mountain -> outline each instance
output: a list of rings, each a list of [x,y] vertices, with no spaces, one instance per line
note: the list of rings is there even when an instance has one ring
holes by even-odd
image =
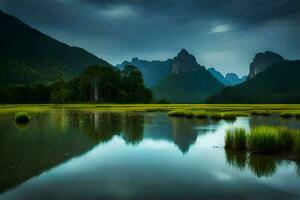
[[[174,103],[199,103],[204,102],[207,97],[218,92],[225,87],[224,85],[211,75],[205,67],[198,64],[194,56],[190,54],[184,49],[179,52],[177,56],[172,59],[172,72],[160,81],[159,84],[152,88],[153,93],[155,99],[166,99]]]
[[[279,62],[284,61],[284,58],[280,55],[270,51],[264,51],[266,52],[261,52],[256,54],[251,64],[250,65],[250,72],[248,76],[248,80],[249,79],[253,78],[256,74],[263,71],[268,67]]]
[[[225,77],[224,77],[222,73],[218,71],[214,68],[209,68],[208,71],[218,80],[223,84],[226,86],[231,86],[239,84],[245,81],[247,77],[248,76],[244,76],[240,78],[239,78],[237,74],[233,73],[227,73]]]
[[[172,61],[173,60],[169,59],[165,61],[151,61],[141,60],[137,58],[132,58],[131,62],[127,61],[125,61],[121,64],[116,66],[122,70],[125,66],[130,64],[135,66],[142,72],[144,79],[145,85],[148,87],[152,87],[158,83],[164,77],[171,72]]]
[[[245,81],[247,77],[248,76],[244,76],[240,78],[239,78],[237,74],[233,73],[227,73],[225,77],[225,78],[229,83],[230,86],[233,86],[241,83]]]
[[[300,103],[300,60],[296,61],[283,61],[268,67],[262,72],[253,77],[253,78],[233,87],[228,87],[223,90],[218,94],[208,98],[207,103]]]
[[[59,78],[68,78],[78,74],[84,70],[87,66],[95,64],[106,65],[111,65],[103,60],[80,48],[69,46],[54,39],[25,24],[17,18],[6,14],[0,11],[0,22],[1,26],[0,37],[0,84],[18,84],[41,83],[47,83],[55,80]]]
[[[206,71],[205,67],[199,65],[196,60],[194,56],[190,55],[185,49],[182,49],[178,54],[177,56],[173,58],[172,67],[172,73],[174,74],[185,73],[196,72],[202,69],[205,69]]]
[[[216,70],[216,69],[212,67],[207,69],[217,80],[218,80],[223,84],[226,86],[230,85],[230,82],[227,80],[225,78],[222,73]]]

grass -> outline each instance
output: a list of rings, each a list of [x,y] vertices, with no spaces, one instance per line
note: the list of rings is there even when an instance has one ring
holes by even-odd
[[[195,117],[199,119],[204,119],[208,118],[208,113],[203,112],[199,111],[201,112],[197,111],[199,112],[195,112]]]
[[[278,147],[278,132],[275,127],[262,126],[258,126],[260,127],[255,127],[250,133],[248,137],[248,141],[249,149],[255,152],[263,153],[276,152]]]
[[[254,128],[248,133],[243,129],[239,128],[230,129],[226,130],[225,139],[225,148],[232,150],[249,150],[256,153],[282,153],[295,154],[300,157],[300,130],[294,130],[283,127],[263,126],[259,126]]]
[[[298,131],[298,133],[295,137],[295,152],[298,157],[300,157],[300,134]]]
[[[237,114],[231,113],[223,113],[222,115],[222,119],[229,120],[236,120],[237,116]]]
[[[300,104],[103,104],[94,104],[86,103],[84,104],[36,104],[0,105],[0,114],[15,113],[21,111],[25,111],[31,114],[46,112],[53,109],[63,109],[85,111],[94,111],[117,112],[165,112],[179,110],[184,111],[191,111],[196,114],[197,112],[211,114],[215,113],[232,114],[236,116],[242,116],[252,114],[250,113],[261,115],[273,113],[292,113],[300,119]]]
[[[270,116],[272,113],[270,111],[266,110],[262,110],[258,111],[259,110],[253,110],[255,111],[251,111],[250,114],[256,116]]]
[[[30,117],[27,112],[18,112],[17,114],[16,112],[14,119],[16,123],[23,124],[29,123],[30,119]]]
[[[195,116],[196,115],[192,112],[186,112],[185,115],[186,118],[194,118]]]
[[[278,134],[277,132],[278,142],[278,151],[283,152],[288,152],[292,151],[295,146],[296,140],[296,138],[295,138],[298,134],[298,132],[297,131],[291,130],[285,127],[279,127],[278,129],[277,127]]]
[[[221,120],[222,118],[222,114],[220,113],[214,113],[210,115],[210,118],[213,120]]]
[[[233,129],[229,129],[226,131],[225,140],[225,147],[226,149],[241,150],[245,150],[246,148],[246,130],[242,128],[235,128]]]
[[[281,113],[280,116],[282,118],[292,118],[293,116],[293,114],[291,113]]]
[[[213,120],[222,120],[220,119],[229,120],[236,120],[237,116],[239,116],[239,114],[237,113],[210,113],[203,111],[185,110],[173,110],[168,112],[168,116],[173,117],[180,117],[193,118],[195,117],[201,119],[205,119],[210,117]]]
[[[169,112],[168,111],[168,116],[173,117],[185,117],[186,116],[184,111],[182,110],[173,110]]]

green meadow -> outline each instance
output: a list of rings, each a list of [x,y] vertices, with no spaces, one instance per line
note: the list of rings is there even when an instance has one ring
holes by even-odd
[[[214,118],[234,118],[235,116],[260,115],[267,116],[273,114],[277,114],[283,117],[300,117],[300,104],[19,104],[15,105],[0,105],[0,114],[7,113],[15,113],[20,111],[24,111],[30,113],[40,113],[49,111],[51,109],[63,109],[83,111],[123,112],[168,112],[169,116],[180,117],[197,117],[202,118],[210,116]]]

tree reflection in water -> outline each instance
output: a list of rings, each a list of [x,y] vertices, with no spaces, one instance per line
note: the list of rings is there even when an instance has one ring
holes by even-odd
[[[113,138],[113,136],[122,134],[121,133],[121,116],[117,114],[113,113],[103,113],[91,112],[84,115],[80,116],[84,120],[80,120],[82,124],[80,128],[89,138],[98,143],[103,143],[107,142]]]
[[[124,140],[127,144],[133,144],[135,145],[142,141],[143,137],[144,127],[144,116],[140,114],[131,115],[129,114],[125,114],[122,119],[121,128],[122,126],[122,136]]]

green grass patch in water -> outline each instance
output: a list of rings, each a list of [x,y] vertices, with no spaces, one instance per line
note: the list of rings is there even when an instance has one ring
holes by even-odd
[[[260,127],[255,127],[250,133],[248,136],[248,143],[250,150],[260,153],[265,153],[276,152],[278,147],[278,133],[277,129],[273,127],[263,126],[258,126]]]
[[[272,113],[270,111],[266,110],[259,110],[261,111],[253,110],[255,111],[251,111],[250,114],[256,116],[270,116]]]
[[[15,115],[14,119],[16,123],[20,124],[24,124],[29,123],[29,122],[31,119],[28,113],[26,112],[17,112]]]
[[[240,128],[228,129],[225,135],[225,148],[232,150],[249,150],[255,153],[272,153],[295,154],[300,156],[300,130],[295,130],[289,129],[285,127],[261,126],[257,126],[250,131],[250,133],[246,133],[246,131]]]
[[[226,149],[239,150],[245,150],[246,148],[246,130],[242,128],[233,128],[235,129],[230,129],[226,130],[225,139],[225,147]]]

